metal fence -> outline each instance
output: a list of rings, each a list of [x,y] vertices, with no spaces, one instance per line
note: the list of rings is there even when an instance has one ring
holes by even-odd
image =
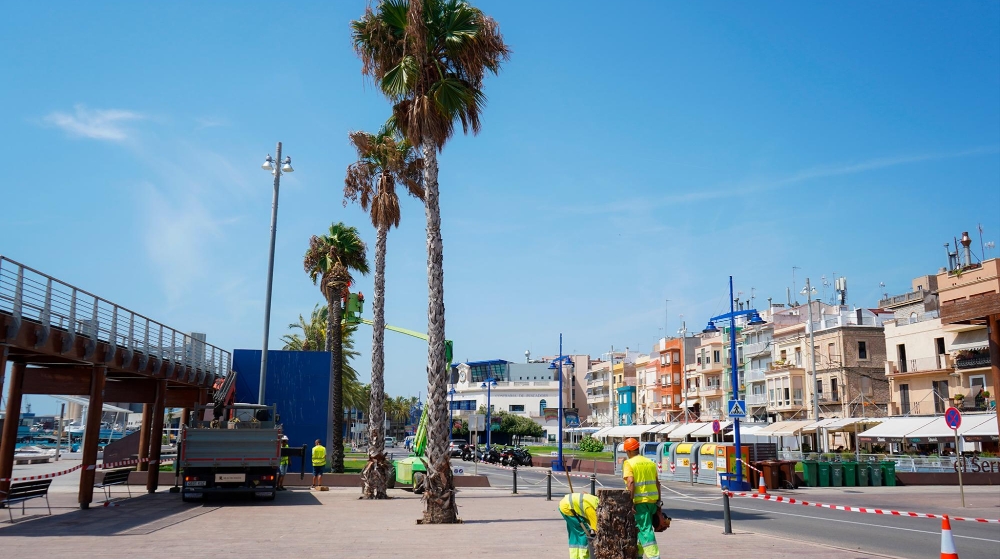
[[[95,348],[98,341],[108,344],[108,354],[96,358],[105,361],[110,360],[118,349],[123,349],[128,360],[137,355],[143,368],[148,357],[156,357],[162,362],[170,362],[213,373],[218,377],[226,376],[232,365],[231,353],[184,333],[0,255],[0,311],[12,315],[15,331],[25,319],[39,325],[39,346],[47,341],[51,327],[67,332],[63,340],[62,352],[69,352],[78,337],[89,340]]]

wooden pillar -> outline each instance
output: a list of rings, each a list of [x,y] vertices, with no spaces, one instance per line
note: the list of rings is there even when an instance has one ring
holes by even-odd
[[[4,386],[4,378],[6,374],[6,366],[9,353],[9,346],[0,346],[0,395],[2,395]]]
[[[93,366],[91,385],[82,452],[81,470],[78,500],[81,509],[88,509],[93,499],[93,487],[95,479],[98,445],[100,441],[100,433],[103,408],[103,393],[105,384],[106,370],[105,366]]]
[[[150,434],[149,457],[149,465],[147,477],[147,489],[148,493],[153,493],[158,489],[159,464],[163,430],[166,394],[166,379],[161,379],[157,381],[156,394],[156,399],[153,406],[151,427]]]
[[[148,471],[148,463],[144,461],[149,457],[151,423],[153,404],[145,403],[143,407],[140,431],[139,432],[138,455],[139,463],[137,466],[137,471]]]
[[[13,462],[16,444],[22,398],[22,392],[25,369],[25,363],[13,363],[11,370],[11,377],[8,390],[6,413],[2,433],[0,437],[0,479],[12,478]],[[9,489],[10,481],[0,481],[0,490],[5,492]]]
[[[188,425],[190,418],[190,408],[186,407],[182,409],[181,421],[180,424],[182,428]]]
[[[1000,314],[992,314],[987,317],[989,347],[993,384],[993,390],[990,395],[995,400],[1000,398]],[[997,417],[998,430],[1000,428],[1000,413]]]

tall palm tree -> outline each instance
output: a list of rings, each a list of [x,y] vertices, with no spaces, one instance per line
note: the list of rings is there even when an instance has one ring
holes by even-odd
[[[308,249],[304,257],[304,268],[312,281],[318,285],[327,302],[326,350],[332,352],[331,367],[331,419],[333,430],[331,456],[331,466],[334,473],[342,473],[344,456],[343,436],[344,422],[343,358],[342,333],[343,300],[352,281],[351,271],[367,274],[369,270],[365,244],[361,239],[357,229],[339,222],[331,225],[327,234],[311,237]]]
[[[289,324],[288,329],[300,329],[304,334],[293,333],[282,336],[283,350],[288,351],[323,351],[325,344],[326,331],[328,323],[328,310],[326,306],[317,304],[312,312],[308,323],[301,314],[298,323]],[[359,381],[357,372],[351,363],[360,353],[354,349],[354,335],[357,330],[357,325],[345,324],[341,331],[343,384],[344,400],[346,406],[356,406],[363,410],[367,403],[367,398],[362,395],[363,386]]]
[[[359,131],[350,133],[349,137],[358,154],[358,160],[348,167],[345,182],[345,200],[357,201],[368,214],[377,232],[375,258],[371,394],[369,412],[369,418],[382,418],[384,397],[385,259],[389,227],[398,227],[400,220],[399,199],[396,192],[397,183],[402,184],[410,194],[418,198],[423,198],[421,161],[409,142],[402,138],[396,139],[392,125],[383,126],[376,134]],[[368,462],[362,472],[364,498],[385,499],[390,466],[384,451],[384,423],[380,421],[369,421],[369,433]]]
[[[407,139],[421,150],[424,161],[425,210],[428,259],[428,455],[430,469],[426,484],[424,523],[452,523],[458,521],[452,474],[447,449],[450,430],[447,396],[448,373],[445,361],[445,335],[443,281],[443,252],[439,198],[437,153],[452,135],[457,120],[465,133],[479,133],[480,114],[485,104],[483,84],[487,72],[497,74],[510,53],[495,21],[476,8],[462,0],[383,0],[374,11],[369,7],[360,19],[351,23],[355,50],[363,62],[363,73],[371,77],[394,104],[394,118]]]

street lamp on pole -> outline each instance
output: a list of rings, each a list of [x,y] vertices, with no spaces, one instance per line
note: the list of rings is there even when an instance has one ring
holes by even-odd
[[[276,159],[272,159],[269,153],[261,167],[261,168],[272,173],[274,177],[269,251],[268,272],[266,287],[265,310],[261,364],[259,384],[258,404],[263,405],[265,401],[265,394],[270,316],[276,231],[280,180],[281,174],[294,172],[291,164],[291,160],[289,156],[281,164],[282,143],[278,142],[276,148]]]
[[[557,459],[551,463],[551,468],[554,471],[563,471],[563,424],[564,420],[563,411],[563,364],[566,363],[570,366],[574,365],[569,356],[562,354],[562,334],[560,333],[559,351],[560,355],[550,363],[548,368],[552,370],[558,369],[558,389],[559,393],[558,400],[558,446]]]
[[[688,332],[686,328],[686,323],[683,319],[683,315],[681,315],[682,327],[678,330],[681,340],[681,344],[680,357],[682,381],[681,385],[682,387],[682,403],[686,403],[686,349],[686,337]],[[684,415],[684,423],[688,424],[688,414],[687,407],[682,407],[682,411]]]
[[[737,359],[736,338],[736,317],[748,317],[747,325],[760,325],[765,323],[755,309],[749,309],[736,311],[734,307],[733,284],[733,279],[731,275],[729,279],[730,298],[730,313],[713,317],[709,321],[703,333],[713,333],[719,331],[714,322],[721,320],[729,320],[730,349],[732,400],[739,400],[739,385],[738,378],[739,364]],[[743,476],[743,461],[741,456],[740,417],[732,417],[734,426],[734,438],[736,466],[736,481],[738,486],[744,489],[749,489],[749,483],[744,487]]]
[[[487,389],[487,397],[486,430],[486,443],[487,451],[489,451],[491,446],[491,387],[497,387],[497,381],[491,376],[484,381],[481,385],[481,388]]]

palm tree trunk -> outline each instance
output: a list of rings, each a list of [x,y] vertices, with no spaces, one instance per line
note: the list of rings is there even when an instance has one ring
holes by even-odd
[[[443,284],[443,249],[439,200],[437,153],[433,141],[425,140],[421,146],[424,159],[424,174],[428,279],[428,433],[427,455],[429,470],[425,484],[426,490],[423,523],[437,524],[458,522],[453,478],[447,446],[449,440],[450,426],[447,393],[448,372],[445,360],[445,326]]]
[[[332,426],[333,430],[329,452],[331,459],[331,468],[334,473],[343,473],[344,461],[343,430],[344,426],[343,403],[343,371],[341,325],[342,315],[342,308],[340,296],[341,290],[338,285],[336,289],[331,289],[332,295],[328,301],[328,315],[329,319],[326,339],[327,350],[331,352],[331,390]]]
[[[384,338],[385,320],[384,316],[385,298],[385,260],[388,225],[382,224],[378,226],[376,242],[373,311],[373,333],[371,391],[369,406],[369,434],[368,463],[362,472],[363,486],[363,497],[370,499],[387,499],[386,485],[389,469],[384,450]]]

